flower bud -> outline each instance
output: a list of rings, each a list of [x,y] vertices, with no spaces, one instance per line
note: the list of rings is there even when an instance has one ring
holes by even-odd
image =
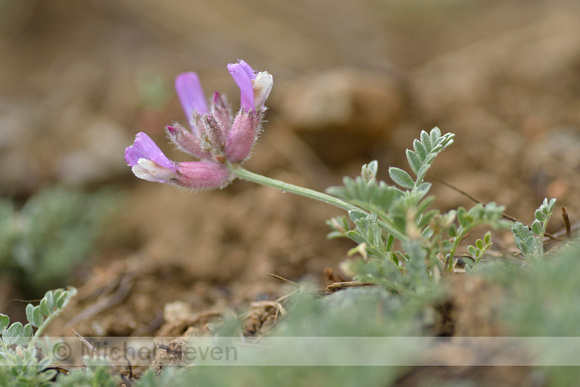
[[[226,158],[233,163],[238,163],[246,160],[249,156],[252,148],[258,136],[260,129],[262,115],[262,111],[258,112],[252,110],[246,111],[241,110],[236,117],[231,130],[226,140],[224,151]]]
[[[177,176],[176,183],[180,186],[197,190],[202,190],[220,188],[227,186],[234,178],[224,164],[212,162],[203,161],[201,162],[186,162],[176,163],[177,167]]]
[[[211,114],[216,120],[218,124],[222,131],[222,135],[225,140],[230,130],[232,125],[233,117],[230,109],[225,98],[223,97],[216,91],[212,99],[211,110]]]
[[[207,136],[211,145],[211,149],[216,150],[214,151],[219,151],[223,148],[225,140],[224,135],[223,137],[222,131],[217,121],[214,116],[210,115],[205,115],[203,118],[204,129]]]
[[[178,124],[174,124],[173,126],[167,126],[166,131],[169,138],[179,149],[197,158],[202,159],[209,160],[212,156],[211,152],[203,148],[198,138],[189,131]]]

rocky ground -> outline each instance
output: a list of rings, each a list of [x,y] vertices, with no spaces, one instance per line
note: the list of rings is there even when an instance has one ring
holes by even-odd
[[[420,131],[436,127],[456,133],[456,143],[438,158],[430,175],[440,210],[471,205],[471,200],[434,179],[442,179],[484,202],[495,201],[506,206],[506,212],[526,223],[533,219],[533,211],[544,197],[556,197],[576,221],[580,213],[574,194],[579,189],[580,148],[580,9],[572,2],[559,1],[426,2],[416,7],[401,1],[388,3],[347,0],[332,4],[297,1],[290,5],[268,0],[193,2],[166,1],[74,2],[61,0],[0,2],[0,44],[3,54],[0,71],[0,194],[22,201],[46,185],[58,183],[91,190],[109,184],[127,192],[127,200],[102,238],[100,252],[78,272],[75,282],[80,294],[51,332],[63,334],[73,326],[82,335],[156,335],[160,332],[178,335],[227,310],[242,310],[253,302],[274,300],[289,291],[285,284],[267,275],[273,273],[292,280],[309,278],[324,287],[326,266],[338,272],[351,242],[326,239],[325,220],[342,212],[325,205],[240,181],[219,192],[190,193],[135,179],[123,159],[123,151],[139,130],[149,133],[172,158],[185,160],[164,141],[163,125],[184,120],[172,87],[173,77],[181,71],[198,71],[208,94],[215,88],[228,94],[235,107],[239,97],[224,65],[239,58],[274,75],[275,82],[263,135],[246,167],[253,171],[318,190],[340,182],[343,175],[357,175],[362,164],[377,158],[383,179],[389,165],[406,166],[404,151]],[[457,326],[469,327],[483,315],[458,298]],[[248,330],[259,328],[276,310],[265,303],[249,323]],[[498,248],[511,249],[509,236],[497,238]],[[550,227],[555,233],[563,224],[557,215]],[[488,334],[496,328],[481,324],[483,331],[464,334]]]

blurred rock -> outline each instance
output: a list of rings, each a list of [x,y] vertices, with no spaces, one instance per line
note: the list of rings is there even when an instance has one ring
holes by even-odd
[[[545,196],[572,194],[580,184],[578,177],[578,136],[580,125],[580,100],[578,96],[578,72],[580,60],[580,14],[575,8],[568,11],[556,8],[547,10],[541,18],[524,26],[494,35],[460,49],[432,59],[409,73],[409,88],[413,104],[413,121],[405,132],[398,132],[393,140],[400,149],[408,147],[416,133],[436,125],[444,131],[454,131],[456,142],[451,149],[438,157],[430,174],[451,182],[478,199],[485,202],[493,200],[507,206],[506,212],[519,219],[527,219]],[[444,200],[448,189],[442,186],[441,195],[436,185],[433,193]],[[575,200],[567,204],[571,212]],[[403,158],[398,164],[406,165]],[[558,128],[567,128],[564,133]]]
[[[123,131],[119,125],[112,121],[101,118],[95,120],[79,133],[78,146],[65,153],[61,154],[55,167],[58,180],[66,184],[78,186],[106,181],[128,169],[123,158],[124,149],[132,143],[132,137]]]
[[[33,161],[22,151],[33,140],[33,134],[27,128],[26,123],[22,122],[21,117],[26,117],[29,106],[23,103],[11,103],[4,100],[0,100],[0,169],[2,172],[0,175],[0,194],[13,193],[22,189],[29,190],[35,187],[37,183],[37,176],[30,171]]]
[[[571,196],[580,189],[580,181],[577,177],[580,170],[580,129],[576,127],[564,127],[550,130],[537,138],[529,145],[522,161],[523,171],[534,191],[537,200],[541,200],[546,197],[550,198],[554,197],[560,199],[567,196]]]
[[[163,311],[163,317],[166,322],[174,322],[187,319],[192,317],[193,311],[191,305],[185,302],[181,301],[176,301],[165,304]]]
[[[406,100],[403,80],[392,73],[351,68],[337,68],[300,79],[287,86],[287,91],[282,102],[282,112],[286,121],[295,132],[314,149],[323,160],[332,165],[339,165],[352,159],[369,153],[377,142],[387,140],[402,117],[406,106]]]

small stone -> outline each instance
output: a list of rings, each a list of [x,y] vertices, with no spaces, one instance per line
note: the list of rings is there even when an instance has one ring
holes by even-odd
[[[186,320],[191,317],[193,312],[191,307],[188,303],[181,301],[173,301],[175,302],[167,303],[164,307],[163,316],[166,322],[173,322]]]
[[[402,80],[392,73],[352,68],[336,68],[323,73],[309,76],[295,81],[290,85],[282,103],[282,111],[285,119],[294,131],[314,149],[326,161],[331,164],[341,164],[355,157],[363,156],[371,150],[378,141],[387,141],[403,115],[406,105],[406,100]]]

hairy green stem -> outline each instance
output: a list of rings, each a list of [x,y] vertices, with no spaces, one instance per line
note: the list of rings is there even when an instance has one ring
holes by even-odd
[[[283,182],[278,180],[269,178],[249,171],[237,164],[227,163],[227,168],[239,178],[259,184],[279,189],[284,192],[288,192],[323,202],[348,211],[354,211],[368,212],[356,206],[350,204],[342,200],[326,194],[310,189]],[[400,232],[392,225],[382,220],[377,221],[383,229],[398,239],[402,241],[408,240],[407,236]]]
[[[464,239],[467,234],[468,230],[462,230],[461,226],[459,231],[458,229],[458,234],[455,238],[451,249],[448,255],[449,258],[447,266],[447,271],[451,273],[452,271],[453,273],[454,261],[454,256],[458,247],[459,247],[460,242]]]
[[[57,309],[47,317],[37,330],[32,338],[28,344],[28,347],[33,347],[36,343],[45,329],[55,317],[59,315],[62,310],[63,309]]]

